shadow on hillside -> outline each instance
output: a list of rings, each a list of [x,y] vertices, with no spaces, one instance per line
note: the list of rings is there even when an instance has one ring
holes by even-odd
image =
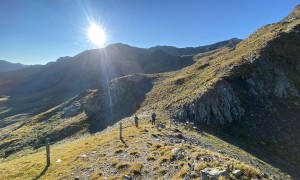
[[[49,166],[46,165],[43,170],[39,175],[39,177],[38,175],[35,179],[34,177],[35,180],[39,179],[45,174],[48,169]]]
[[[124,118],[132,116],[140,107],[140,106],[145,99],[148,92],[152,89],[153,85],[153,80],[152,78],[142,74],[134,74],[129,76],[119,78],[114,80],[110,82],[109,86],[109,90],[105,90],[103,91],[99,90],[94,93],[87,107],[86,113],[88,117],[88,126],[89,132],[94,133],[101,131],[108,127],[113,125],[120,120]]]
[[[124,147],[128,147],[128,146],[124,140],[124,138],[121,138],[121,142],[126,146]]]
[[[257,158],[279,169],[285,173],[289,175],[294,179],[298,179],[296,178],[300,176],[299,168],[296,167],[284,160],[277,156],[272,155],[271,153],[266,151],[261,145],[255,144],[234,133],[235,132],[233,128],[234,127],[226,127],[226,129],[217,129],[219,130],[211,129],[205,126],[204,131],[217,137],[220,139],[240,148],[245,151],[251,154]]]
[[[54,107],[64,102],[77,95],[80,92],[74,91],[69,91],[68,94],[67,94],[62,91],[57,91],[59,92],[51,92],[43,93],[45,92],[40,93],[24,95],[13,95],[2,105],[5,107],[9,110],[0,114],[0,119],[2,119],[18,114],[28,114],[31,116],[33,116],[43,112],[45,112]],[[52,97],[49,100],[48,97]]]

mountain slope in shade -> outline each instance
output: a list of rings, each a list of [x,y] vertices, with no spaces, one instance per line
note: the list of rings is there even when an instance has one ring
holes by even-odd
[[[56,62],[52,62],[42,66],[34,66],[12,72],[1,74],[0,79],[0,95],[10,96],[10,98],[6,103],[8,107],[12,107],[16,104],[21,105],[11,111],[0,115],[3,118],[16,113],[28,112],[34,109],[41,112],[48,108],[59,104],[81,92],[87,89],[100,89],[107,86],[108,82],[114,78],[135,73],[142,73],[147,74],[167,72],[181,69],[195,63],[193,56],[187,55],[184,56],[172,55],[160,49],[153,50],[134,47],[120,43],[110,45],[105,48],[88,50],[81,53],[73,57],[67,57],[59,58]],[[200,50],[206,52],[207,50],[224,47],[224,46],[215,46],[206,50]],[[20,106],[25,103],[29,106]]]
[[[25,65],[18,63],[12,63],[2,60],[0,60],[0,72],[5,72],[15,70],[21,69],[27,67],[27,65]]]

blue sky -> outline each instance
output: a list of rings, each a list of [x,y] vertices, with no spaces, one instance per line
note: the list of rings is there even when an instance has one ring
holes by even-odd
[[[138,47],[151,47],[157,45],[170,45],[180,47],[191,47],[210,44],[235,37],[240,38],[245,38],[251,33],[262,26],[271,23],[279,21],[291,12],[299,2],[295,0],[253,0],[249,1],[233,0],[150,0],[92,0],[88,1],[78,0],[0,0],[0,59],[12,62],[18,62],[26,64],[44,64],[50,61],[54,61],[60,57],[65,56],[73,56],[85,50],[93,48],[87,37],[87,31],[91,22],[100,23],[107,33],[107,40],[104,45],[120,42]]]

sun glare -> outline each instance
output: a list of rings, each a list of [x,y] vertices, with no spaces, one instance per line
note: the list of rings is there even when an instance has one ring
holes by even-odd
[[[88,31],[88,36],[90,41],[95,45],[99,46],[103,46],[104,43],[106,39],[106,37],[104,29],[99,26],[95,24],[91,24],[91,25]]]

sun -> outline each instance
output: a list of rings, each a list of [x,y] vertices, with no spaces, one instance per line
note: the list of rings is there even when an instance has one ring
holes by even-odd
[[[88,37],[91,42],[95,45],[100,46],[98,47],[103,46],[104,43],[106,39],[106,37],[104,29],[99,26],[95,24],[91,24],[91,25],[88,31]]]

